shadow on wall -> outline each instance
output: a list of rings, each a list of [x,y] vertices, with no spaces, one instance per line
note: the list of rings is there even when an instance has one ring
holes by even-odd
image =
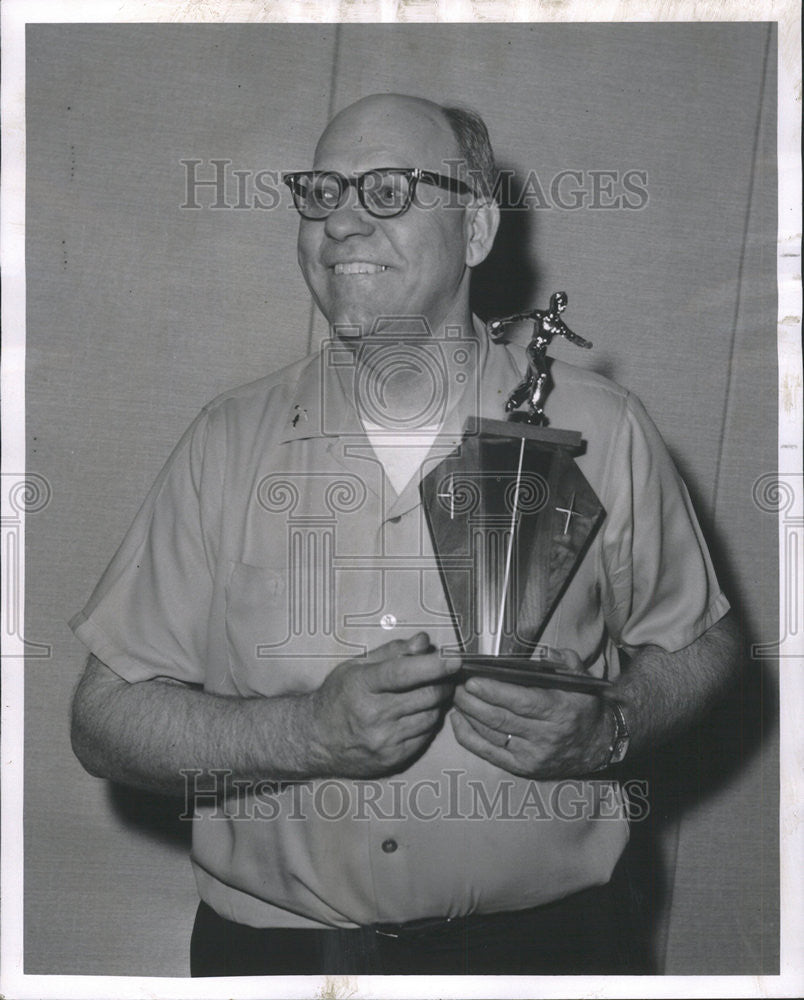
[[[191,844],[191,822],[179,818],[186,808],[183,799],[158,795],[121,785],[108,783],[108,793],[110,804],[117,818],[129,828],[163,844],[189,852]]]
[[[690,795],[698,788],[702,794],[723,784],[759,751],[761,743],[777,731],[779,715],[778,661],[772,658],[757,658],[749,655],[757,642],[768,640],[767,629],[744,610],[740,588],[740,577],[717,530],[710,525],[707,518],[701,517],[702,530],[723,587],[732,605],[732,613],[741,633],[744,658],[741,671],[732,690],[695,734],[699,741],[688,750],[697,753],[700,759],[696,766],[697,785],[690,784],[685,793],[680,792],[678,800],[681,805],[689,801]],[[691,486],[692,500],[699,512],[706,508]],[[770,565],[774,581],[780,577],[776,560]],[[778,606],[774,609],[773,622],[779,622]],[[675,454],[674,458],[683,476],[685,472]]]
[[[500,170],[508,172],[510,179],[505,188],[506,200],[501,205],[501,218],[499,231],[492,250],[487,259],[473,272],[471,290],[471,309],[483,320],[529,311],[535,308],[547,308],[550,294],[559,289],[541,287],[539,266],[534,256],[536,213],[514,208],[523,193],[524,181],[505,164],[500,164]],[[605,377],[616,380],[616,359],[604,349],[597,345],[591,366],[592,370]],[[530,333],[527,323],[523,323],[521,333],[517,332],[512,338],[524,345]]]
[[[528,310],[537,306],[535,297],[538,284],[538,270],[533,261],[533,243],[534,213],[512,208],[521,193],[522,181],[514,175],[506,193],[506,201],[501,204],[501,223],[492,251],[483,263],[477,267],[472,277],[471,298],[471,309],[484,320]],[[510,170],[507,164],[499,164],[501,172]]]
[[[649,790],[649,812],[644,821],[632,824],[631,847],[632,869],[643,910],[654,928],[672,897],[673,871],[664,871],[657,845],[665,832],[674,829],[687,811],[698,808],[731,782],[762,750],[762,745],[777,731],[779,710],[776,664],[772,661],[752,658],[749,653],[761,632],[761,623],[750,621],[741,606],[738,577],[723,543],[705,515],[707,506],[690,486],[691,496],[720,581],[732,605],[732,614],[740,632],[743,656],[734,684],[723,699],[679,738],[634,762],[633,767],[623,778],[637,776]],[[768,968],[757,968],[755,973],[778,974],[775,954],[768,957]],[[777,814],[776,789],[769,789],[767,807]],[[676,454],[673,459],[688,485],[690,481]],[[740,824],[740,817],[735,815],[735,825]]]
[[[684,769],[673,773],[679,807],[698,797],[712,791],[727,781],[757,753],[763,740],[776,731],[779,717],[778,662],[770,657],[762,659],[750,656],[755,643],[768,640],[767,629],[747,611],[747,595],[741,592],[740,576],[720,533],[712,522],[710,506],[699,493],[679,454],[670,454],[687,486],[721,585],[732,606],[732,615],[741,635],[743,660],[735,685],[725,698],[693,732],[684,752]],[[774,581],[780,577],[775,559],[770,566]],[[778,605],[774,609],[773,622],[779,622]],[[695,777],[685,783],[681,779],[685,773]]]
[[[697,809],[732,781],[761,749],[761,745],[776,728],[777,687],[770,665],[745,662],[733,692],[679,739],[636,762],[631,772],[648,792],[648,811],[643,821],[632,823],[630,847],[632,890],[637,895],[637,904],[644,917],[644,933],[658,972],[664,972],[664,941],[659,938],[660,927],[666,931],[667,911],[672,902],[674,872],[659,850],[664,837],[678,835],[678,825],[688,811]],[[750,970],[756,974],[778,974],[778,960],[775,951],[763,959],[764,965]],[[766,929],[770,940],[774,933],[770,923],[774,918],[768,913]],[[735,836],[741,817],[735,816]],[[725,967],[720,973],[728,974],[734,970]],[[776,809],[770,800],[767,808]]]

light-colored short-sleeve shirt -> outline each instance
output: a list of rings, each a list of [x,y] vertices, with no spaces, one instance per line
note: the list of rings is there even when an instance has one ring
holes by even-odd
[[[390,640],[426,629],[436,647],[456,647],[456,632],[435,559],[415,477],[396,495],[353,407],[362,385],[347,352],[332,346],[265,379],[226,393],[205,408],[173,452],[86,607],[71,623],[78,637],[109,667],[131,683],[169,677],[225,696],[269,696],[316,689],[334,666]],[[350,926],[526,908],[607,881],[629,835],[620,788],[611,781],[536,782],[508,774],[459,746],[447,722],[421,756],[402,772],[377,781],[328,780],[261,786],[224,802],[200,796],[195,807],[192,860],[201,896],[225,917],[256,926]],[[632,394],[598,376],[554,360],[547,412],[552,426],[582,431],[586,451],[576,460],[607,512],[603,522],[541,636],[542,644],[577,650],[590,674],[615,678],[621,657],[648,643],[676,651],[696,639],[728,610],[687,494],[656,429]],[[526,366],[523,350],[478,342],[429,345],[426,350],[460,350],[454,407],[426,415],[442,428],[420,470],[422,475],[455,449],[467,414],[502,419],[505,400]]]

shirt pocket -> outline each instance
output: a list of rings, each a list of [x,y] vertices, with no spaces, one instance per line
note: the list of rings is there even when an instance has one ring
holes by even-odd
[[[287,659],[289,632],[288,597],[284,574],[273,568],[232,561],[229,565],[225,585],[225,632],[229,671],[237,689],[243,695],[271,695],[289,692],[287,670],[277,670],[277,664]]]

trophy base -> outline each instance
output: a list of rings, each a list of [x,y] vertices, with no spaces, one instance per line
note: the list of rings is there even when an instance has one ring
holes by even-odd
[[[469,437],[480,435],[513,439],[525,439],[553,447],[560,447],[575,453],[583,451],[582,435],[580,431],[558,429],[528,423],[524,413],[513,413],[508,421],[482,417],[471,417],[467,419],[463,432]]]
[[[480,676],[520,685],[548,688],[591,694],[598,694],[611,687],[611,681],[579,672],[567,671],[561,663],[548,660],[529,660],[519,657],[501,657],[478,655],[462,655],[462,667],[458,677]]]

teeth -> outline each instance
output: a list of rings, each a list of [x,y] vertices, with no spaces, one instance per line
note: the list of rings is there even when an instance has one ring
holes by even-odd
[[[374,274],[387,270],[387,266],[364,262],[356,261],[358,262],[341,263],[335,264],[333,269],[335,275],[352,274]]]

